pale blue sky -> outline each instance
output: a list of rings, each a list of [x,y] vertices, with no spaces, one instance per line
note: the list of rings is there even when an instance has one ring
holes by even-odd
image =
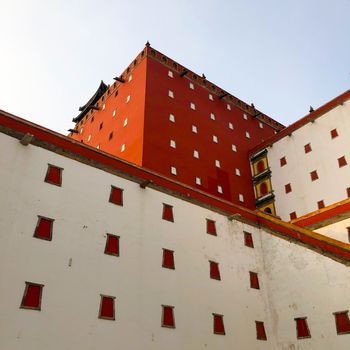
[[[71,119],[77,115],[79,106],[84,104],[96,89],[101,79],[108,83],[125,68],[149,40],[153,47],[200,74],[204,72],[209,80],[249,103],[254,102],[257,107],[270,116],[287,125],[306,114],[310,105],[317,107],[350,88],[350,0],[224,0],[211,1],[205,0],[151,1],[65,0],[56,1],[44,0],[0,0],[0,108],[65,134],[67,129],[73,126]]]

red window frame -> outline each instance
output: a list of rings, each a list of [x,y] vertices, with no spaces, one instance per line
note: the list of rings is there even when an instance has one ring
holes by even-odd
[[[290,218],[290,220],[293,220],[297,218],[297,215],[295,211],[293,212],[292,212],[289,214]]]
[[[216,334],[220,335],[224,335],[226,334],[225,331],[224,323],[223,319],[223,315],[219,314],[213,313],[213,333]]]
[[[349,334],[350,332],[350,323],[349,314],[348,316],[349,311],[347,310],[345,311],[337,312],[333,313],[335,317],[336,329],[338,335],[347,334]]]
[[[259,275],[255,272],[249,271],[250,279],[250,288],[255,289],[260,289],[259,281],[258,276]]]
[[[336,128],[330,131],[331,137],[333,139],[337,137],[338,137],[338,133]]]
[[[62,186],[62,176],[63,168],[50,164],[48,164],[47,171],[45,177],[45,182],[60,187]]]
[[[163,203],[163,206],[162,219],[170,222],[174,222],[173,206],[172,206],[168,204]]]
[[[256,329],[257,339],[260,340],[267,340],[266,331],[265,332],[264,322],[260,321],[255,321],[256,325]]]
[[[34,231],[33,237],[45,240],[50,241],[52,240],[53,232],[53,224],[55,220],[53,219],[41,216],[38,215],[38,218],[35,230]]]
[[[108,255],[119,256],[120,254],[120,236],[115,235],[107,233],[106,242],[104,253]]]
[[[281,158],[280,159],[280,167],[282,167],[286,165],[287,163],[286,157],[285,156]]]
[[[253,238],[251,233],[244,231],[244,240],[245,246],[252,248],[254,248],[254,243]]]
[[[309,144],[304,145],[304,150],[305,154],[310,153],[312,150],[311,143],[307,143]]]
[[[175,269],[174,252],[174,251],[167,249],[163,248],[162,266],[162,267],[170,269]]]
[[[285,193],[287,194],[291,192],[292,192],[292,188],[290,183],[289,183],[285,185]]]
[[[216,223],[215,221],[210,219],[206,219],[206,223],[207,233],[208,234],[212,235],[217,236]]]
[[[98,319],[112,320],[115,320],[115,301],[116,297],[114,296],[100,294],[100,303]]]
[[[175,327],[174,306],[166,305],[162,305],[162,313],[161,326],[167,328],[175,328]]]
[[[310,172],[311,181],[315,181],[319,179],[318,175],[317,170],[312,170],[314,171]]]
[[[125,191],[121,188],[111,185],[111,189],[110,193],[109,202],[114,204],[116,205],[123,206],[123,191]]]
[[[338,162],[339,168],[343,167],[347,165],[347,162],[345,156],[341,156],[343,157],[338,158]]]
[[[219,263],[213,261],[209,261],[210,271],[210,278],[213,279],[217,280],[221,280],[220,270],[219,267]]]
[[[324,200],[321,200],[317,202],[318,209],[321,209],[325,207]]]
[[[308,326],[307,317],[302,317],[300,318],[296,318],[294,319],[296,323],[296,333],[297,339],[311,338],[311,336],[310,331]]]
[[[44,284],[41,284],[30,282],[25,282],[25,287],[21,303],[20,308],[24,309],[28,309],[40,311],[41,310],[42,296]]]

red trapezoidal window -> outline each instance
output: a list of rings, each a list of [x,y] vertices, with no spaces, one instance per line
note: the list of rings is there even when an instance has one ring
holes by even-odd
[[[348,187],[346,191],[347,191],[347,197],[350,198],[350,187]]]
[[[295,211],[289,214],[290,216],[290,220],[293,220],[297,218],[297,215]]]
[[[295,318],[296,324],[296,328],[297,338],[299,339],[306,338],[310,338],[311,336],[308,325],[306,316],[305,318]]]
[[[333,139],[337,137],[338,135],[337,129],[333,129],[333,131],[332,129],[330,133],[331,135],[332,140]]]
[[[163,203],[163,208],[162,219],[165,220],[172,222],[174,222],[173,210],[173,206],[166,204]]]
[[[223,315],[215,314],[213,314],[213,330],[214,334],[225,335],[225,331],[223,319]]]
[[[311,144],[309,143],[305,145],[304,148],[305,153],[308,153],[312,151]]]
[[[347,162],[345,156],[341,156],[343,157],[338,158],[338,162],[339,168],[347,165]]]
[[[100,305],[99,316],[100,319],[115,320],[115,297],[113,296],[109,296],[101,295]]]
[[[210,278],[218,280],[221,280],[219,268],[219,264],[217,262],[209,261],[210,267]]]
[[[349,243],[350,241],[350,227],[347,227],[348,239]]]
[[[350,333],[350,322],[349,318],[348,311],[344,311],[342,312],[338,312],[334,313],[336,325],[337,334],[343,334]]]
[[[46,218],[47,217],[38,216],[38,219],[36,227],[34,233],[34,237],[37,238],[51,241],[52,239],[53,229],[53,225],[54,219]]]
[[[48,165],[48,166],[45,178],[45,182],[55,185],[60,186],[62,185],[62,173],[63,169],[59,167],[49,164]]]
[[[291,184],[289,183],[285,185],[285,192],[286,194],[291,192],[292,191]]]
[[[264,182],[260,184],[260,193],[262,196],[267,194],[268,192],[268,187],[266,182]]]
[[[282,167],[286,165],[287,163],[286,157],[284,156],[285,157],[280,158],[280,166]]]
[[[314,181],[318,179],[319,178],[317,172],[317,170],[313,170],[315,171],[310,172],[310,176],[312,181]]]
[[[26,285],[25,288],[20,308],[22,308],[37,310],[41,310],[41,303],[43,286],[44,285],[35,283],[29,282],[25,282]]]
[[[325,207],[324,201],[322,200],[317,202],[318,209],[321,209]]]
[[[112,255],[119,256],[119,241],[120,237],[115,235],[109,234],[107,234],[105,250],[104,253],[107,254]]]
[[[175,269],[174,254],[175,253],[171,250],[165,249],[163,247],[163,258],[162,267],[171,269]]]
[[[244,232],[244,241],[246,246],[249,247],[254,248],[253,237],[252,239],[252,234],[247,232]]]
[[[217,236],[216,225],[215,221],[208,219],[206,219],[207,227],[207,233],[213,235]]]
[[[263,160],[260,160],[257,164],[257,169],[258,173],[260,173],[264,171],[265,169],[265,165]]]
[[[109,200],[109,202],[118,205],[123,206],[123,189],[117,187],[111,186],[111,190]]]
[[[256,329],[257,337],[258,340],[267,340],[266,331],[265,333],[264,323],[260,321],[255,321],[256,325]]]
[[[260,289],[258,277],[258,274],[254,272],[249,272],[250,276],[250,287],[254,289]]]
[[[174,306],[162,305],[162,327],[175,328],[174,310]]]

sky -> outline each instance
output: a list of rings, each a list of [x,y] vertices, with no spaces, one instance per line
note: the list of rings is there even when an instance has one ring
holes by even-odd
[[[143,48],[147,40],[156,49],[199,74],[204,73],[209,80],[247,103],[253,102],[257,108],[283,124],[288,125],[307,114],[310,105],[317,108],[350,88],[350,0],[175,0],[171,1],[111,0],[0,0],[0,109],[67,135],[67,129],[73,127],[72,118],[77,115],[79,106],[84,105],[96,90],[101,80],[111,85],[114,76],[119,75]]]

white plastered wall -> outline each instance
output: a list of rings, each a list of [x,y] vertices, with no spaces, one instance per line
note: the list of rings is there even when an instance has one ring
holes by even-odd
[[[336,336],[332,312],[349,308],[348,289],[350,276],[348,268],[323,256],[275,237],[264,231],[236,221],[231,222],[224,216],[149,188],[143,190],[137,184],[32,145],[25,147],[13,138],[0,134],[0,159],[0,278],[0,348],[8,350],[65,349],[92,349],[117,347],[124,349],[238,349],[306,349],[328,350],[332,342],[337,350],[348,349],[350,335]],[[19,309],[25,281],[44,283],[42,311]],[[295,339],[294,304],[311,318],[317,320],[317,328],[312,324],[313,338],[302,342]],[[55,219],[52,242],[32,238],[38,214]],[[101,320],[97,318],[101,293],[116,296],[116,321]],[[62,188],[43,182],[48,162],[64,168]],[[120,258],[103,254],[106,232],[120,235]],[[176,329],[161,328],[161,304],[174,305]],[[108,202],[110,185],[124,188],[124,207],[119,207]],[[214,335],[212,329],[212,313],[224,314],[226,336]],[[175,250],[175,271],[162,268],[162,248]],[[209,259],[219,262],[222,281],[209,279]],[[267,342],[256,340],[255,320],[264,321],[268,338]],[[162,203],[173,205],[175,222],[171,223],[161,219]],[[205,218],[217,221],[218,237],[206,234]],[[260,291],[249,288],[249,271],[259,272]],[[243,230],[253,233],[255,249],[244,247]]]
[[[275,195],[277,215],[287,221],[291,220],[289,214],[295,211],[298,217],[318,209],[317,202],[323,199],[326,206],[345,199],[347,195],[346,189],[350,186],[350,99],[342,105],[336,107],[317,119],[296,130],[292,134],[281,139],[268,148],[268,159],[272,174],[272,185]],[[344,155],[349,165],[339,168],[337,159],[343,156]],[[311,181],[310,173],[316,169],[319,177],[318,181]],[[303,146],[311,142],[312,152],[305,154]],[[333,139],[331,138],[330,131],[336,128],[339,136]],[[279,159],[285,156],[287,160],[287,164],[281,168]],[[292,192],[285,194],[285,186],[289,182],[292,187]]]
[[[345,219],[329,225],[323,227],[316,230],[315,231],[323,235],[325,235],[336,239],[340,241],[342,241],[346,243],[349,243],[349,236],[348,229],[346,229],[350,227],[350,219]]]

